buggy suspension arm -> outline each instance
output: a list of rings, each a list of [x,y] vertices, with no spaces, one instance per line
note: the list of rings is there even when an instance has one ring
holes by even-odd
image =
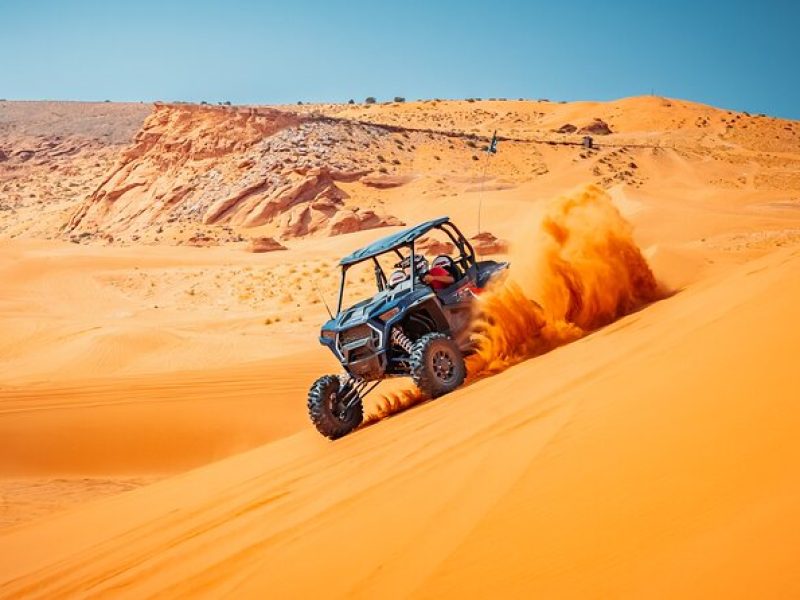
[[[345,404],[343,410],[347,411],[359,401],[365,397],[379,385],[380,381],[373,382],[372,384],[362,380],[349,377],[345,381],[351,384],[352,388],[344,399]]]

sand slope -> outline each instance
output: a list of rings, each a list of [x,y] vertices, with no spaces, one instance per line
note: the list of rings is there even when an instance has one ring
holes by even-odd
[[[0,597],[286,596],[677,597],[794,597],[798,595],[798,443],[797,307],[800,296],[800,126],[797,122],[739,113],[679,100],[641,96],[609,102],[431,101],[383,104],[246,107],[161,106],[139,131],[152,106],[2,102],[0,124]],[[383,214],[411,223],[447,214],[470,236],[480,227],[512,242],[513,273],[520,274],[527,250],[543,247],[527,226],[550,199],[591,182],[608,192],[661,285],[676,293],[580,340],[330,444],[314,432],[305,415],[305,391],[317,375],[339,371],[331,355],[316,344],[317,330],[338,287],[337,259],[395,228],[359,231]],[[566,123],[581,128],[600,118],[612,129],[591,152],[580,145],[582,133],[557,133]],[[235,219],[226,210],[241,200],[242,215],[273,201],[290,210],[279,219]],[[272,135],[249,126],[252,117],[278,111],[293,124]],[[246,252],[247,237],[277,236],[288,249],[259,255]],[[348,303],[372,293],[372,273],[353,269]],[[496,129],[502,137],[497,155],[489,159],[481,148]],[[81,210],[93,214],[80,233],[64,227]],[[223,211],[207,223],[198,199]],[[381,414],[380,394],[367,401],[368,414]],[[589,239],[602,229],[595,220],[582,229]]]
[[[44,597],[79,595],[124,597],[197,595],[247,597],[328,595],[551,597],[792,597],[800,593],[796,548],[800,540],[800,497],[797,392],[800,382],[795,362],[800,350],[800,329],[796,317],[800,293],[800,250],[783,250],[696,285],[570,345],[331,444],[309,430],[155,485],[0,533],[2,596]]]

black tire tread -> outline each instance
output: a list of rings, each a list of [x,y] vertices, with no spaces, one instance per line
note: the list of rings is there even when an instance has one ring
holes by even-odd
[[[339,377],[332,375],[324,375],[316,380],[309,389],[307,405],[310,419],[318,431],[324,436],[332,440],[338,439],[351,432],[359,426],[363,419],[363,405],[360,400],[352,409],[346,420],[342,420],[329,410],[327,404],[327,396],[330,392],[329,387],[335,385],[338,392],[340,384]]]

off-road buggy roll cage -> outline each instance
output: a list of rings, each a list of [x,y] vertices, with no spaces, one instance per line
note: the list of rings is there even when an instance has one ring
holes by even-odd
[[[459,229],[446,217],[439,217],[381,239],[342,258],[339,263],[342,268],[337,305],[336,316],[340,314],[342,310],[347,271],[350,267],[365,261],[372,260],[374,264],[374,272],[378,291],[382,291],[388,286],[386,274],[376,257],[393,251],[401,261],[409,258],[410,274],[409,278],[413,287],[419,284],[416,271],[416,253],[415,244],[418,239],[434,229],[444,232],[452,242],[458,252],[457,256],[451,257],[462,273],[467,273],[472,265],[476,265],[476,255],[473,247]],[[409,251],[409,256],[403,256],[401,250],[406,247]]]

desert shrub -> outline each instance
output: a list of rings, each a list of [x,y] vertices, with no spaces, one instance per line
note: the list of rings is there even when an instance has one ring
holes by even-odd
[[[394,102],[399,103],[403,103],[406,101],[404,97],[396,96],[394,98]]]
[[[375,97],[370,96],[365,99],[365,103],[368,104],[375,104],[377,101]]]
[[[348,104],[352,105],[356,103],[355,102],[353,99],[350,99],[348,102]]]

